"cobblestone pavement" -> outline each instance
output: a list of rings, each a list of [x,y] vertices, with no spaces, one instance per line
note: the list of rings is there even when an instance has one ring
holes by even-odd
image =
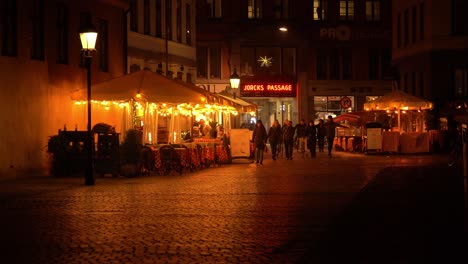
[[[336,230],[355,228],[336,224],[336,219],[344,214],[364,187],[374,185],[375,175],[384,168],[395,168],[389,175],[398,174],[398,167],[419,167],[443,163],[439,155],[401,156],[370,156],[336,152],[331,160],[323,153],[318,153],[317,159],[296,157],[292,161],[281,159],[273,162],[268,156],[262,166],[241,162],[180,175],[150,176],[135,178],[97,178],[95,186],[83,186],[84,180],[77,178],[47,178],[30,177],[0,183],[0,193],[1,259],[7,261],[2,263],[303,263],[320,263],[324,256],[324,245],[330,246],[328,237],[339,239]],[[347,233],[340,234],[359,236],[359,232]],[[355,211],[363,212],[362,208]]]

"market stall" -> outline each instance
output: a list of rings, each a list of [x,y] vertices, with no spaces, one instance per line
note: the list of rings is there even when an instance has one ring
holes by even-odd
[[[383,142],[382,144],[384,152],[419,153],[430,151],[431,145],[429,133],[425,131],[424,115],[426,110],[432,109],[433,105],[430,101],[405,93],[399,90],[395,90],[373,101],[367,102],[363,105],[366,111],[385,111],[390,118],[389,131],[384,131],[382,137]],[[397,118],[396,126],[394,125],[392,116]]]
[[[199,88],[189,88],[187,84],[183,84],[148,70],[137,72],[118,77],[92,86],[92,103],[93,123],[105,123],[112,124],[117,132],[123,132],[131,128],[135,128],[143,131],[143,143],[149,144],[166,143],[179,143],[181,139],[181,131],[191,127],[195,116],[204,115],[216,115],[220,113],[227,115],[237,115],[237,109],[231,105],[226,105],[219,101],[214,94],[208,93]],[[77,90],[72,93],[72,98],[76,106],[74,120],[82,120],[86,120],[86,90]],[[86,125],[86,121],[80,122]]]

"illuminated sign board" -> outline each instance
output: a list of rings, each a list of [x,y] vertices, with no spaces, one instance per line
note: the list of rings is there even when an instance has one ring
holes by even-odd
[[[296,85],[293,83],[242,83],[240,89],[241,96],[246,97],[296,97]]]

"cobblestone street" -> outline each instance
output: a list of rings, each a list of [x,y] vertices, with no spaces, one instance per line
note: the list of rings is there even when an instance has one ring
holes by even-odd
[[[149,176],[134,178],[97,178],[95,186],[85,186],[82,178],[42,178],[34,177],[3,182],[0,189],[1,243],[3,263],[297,263],[302,262],[317,263],[322,244],[330,232],[330,228],[337,218],[352,202],[361,189],[373,181],[376,174],[384,168],[415,167],[440,165],[444,161],[437,155],[405,156],[368,156],[359,154],[335,153],[331,160],[323,153],[318,153],[317,159],[301,158],[296,153],[293,161],[281,159],[273,162],[269,156],[262,167],[242,162],[179,175]],[[397,169],[389,175],[399,174]]]

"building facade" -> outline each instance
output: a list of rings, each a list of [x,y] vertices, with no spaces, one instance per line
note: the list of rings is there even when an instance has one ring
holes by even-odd
[[[393,0],[393,39],[392,43],[393,51],[393,63],[397,67],[399,75],[399,89],[414,95],[428,99],[434,102],[436,108],[443,112],[457,106],[468,98],[468,24],[465,17],[468,10],[468,1],[462,0],[450,0],[446,1],[430,0]]]
[[[70,129],[86,130],[87,125],[83,118],[83,113],[75,113],[71,97],[73,91],[87,87],[87,71],[81,51],[79,29],[82,24],[92,22],[98,31],[97,51],[93,52],[92,71],[92,84],[125,73],[124,44],[124,11],[128,9],[128,2],[119,0],[107,0],[97,1],[87,0],[77,1],[55,0],[6,0],[0,2],[0,10],[1,14],[0,27],[2,33],[0,37],[0,80],[1,86],[0,101],[3,108],[0,114],[3,123],[0,138],[0,179],[9,178],[24,174],[40,174],[48,172],[48,164],[47,143],[50,136],[55,135],[59,129]]]
[[[257,103],[259,107],[258,116],[268,127],[275,118],[282,123],[286,118],[296,123],[301,119],[315,119],[324,118],[328,115],[338,115],[343,112],[362,110],[364,102],[391,90],[393,75],[390,67],[391,57],[391,2],[375,0],[278,0],[272,1],[250,0],[231,1],[213,0],[198,0],[197,5],[197,84],[210,87],[214,91],[228,90]],[[241,75],[241,83],[239,91],[231,91],[229,84],[229,77],[235,70]]]
[[[127,72],[135,72],[146,68],[159,73],[188,82],[194,82],[196,70],[196,56],[195,39],[196,35],[195,18],[195,0],[131,0],[129,12],[127,14]]]

